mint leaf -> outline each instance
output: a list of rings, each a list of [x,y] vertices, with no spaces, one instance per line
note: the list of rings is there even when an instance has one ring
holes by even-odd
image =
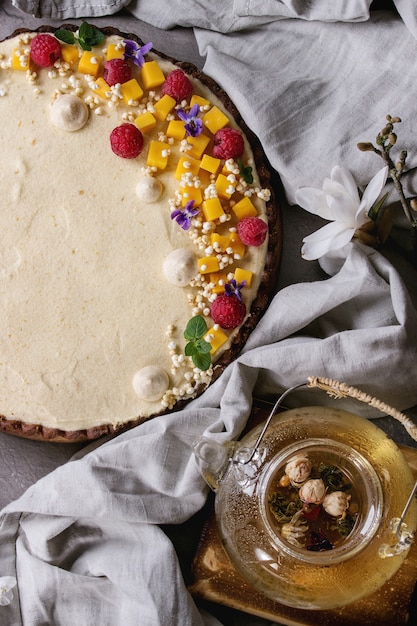
[[[71,31],[63,29],[59,29],[54,33],[56,38],[65,43],[69,44],[73,44],[77,41],[76,40],[74,33]]]
[[[186,356],[194,356],[198,351],[197,347],[195,343],[195,342],[190,341],[192,342],[190,342],[186,344],[184,352]]]
[[[205,371],[210,367],[211,363],[211,359],[209,354],[205,354],[197,353],[192,358],[193,361],[195,366],[199,368],[200,370]]]
[[[84,50],[90,51],[92,47],[100,44],[104,40],[105,36],[101,31],[86,22],[83,22],[78,30],[78,40],[73,32],[65,29],[59,29],[55,32],[55,36],[64,43],[71,44],[78,42],[79,46]]]
[[[211,344],[203,339],[204,336],[207,332],[207,325],[205,320],[202,316],[198,315],[190,319],[184,332],[184,337],[188,342],[185,347],[184,351],[185,355],[191,357],[195,366],[204,371],[210,368],[211,362],[210,351],[211,353]]]
[[[252,167],[248,166],[244,166],[242,161],[241,158],[238,158],[237,161],[239,168],[241,177],[242,177],[244,181],[248,184],[252,184],[253,180]]]
[[[103,41],[104,37],[103,33],[91,25],[86,22],[83,22],[80,27],[78,33],[78,40],[81,47],[85,50],[91,50],[93,46],[99,45]]]
[[[211,350],[211,344],[203,339],[198,339],[195,343],[195,344],[197,351],[201,354],[208,354]]]
[[[79,28],[78,34],[79,38],[87,42],[92,35],[93,33],[93,26],[87,23],[88,22],[83,22]]]
[[[198,315],[191,318],[187,324],[186,328],[184,332],[184,338],[190,341],[203,338],[207,331],[207,325],[203,317]]]

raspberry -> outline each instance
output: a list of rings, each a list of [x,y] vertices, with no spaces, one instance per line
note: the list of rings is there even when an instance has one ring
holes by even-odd
[[[248,217],[239,221],[237,225],[237,232],[243,244],[250,246],[261,246],[265,240],[268,229],[268,225],[262,220],[256,217]]]
[[[246,313],[246,307],[243,301],[242,301],[235,295],[230,295],[222,294],[217,297],[212,304],[210,313],[212,318],[215,323],[226,329],[238,327],[244,320]]]
[[[132,74],[131,69],[127,62],[120,58],[115,58],[105,62],[104,67],[103,77],[106,82],[110,87],[116,84],[122,84],[126,82],[131,79]]]
[[[183,100],[187,100],[191,95],[193,91],[193,86],[191,82],[184,72],[180,69],[175,69],[169,73],[161,87],[161,91],[163,95],[169,95],[179,103]]]
[[[228,159],[237,159],[243,154],[244,148],[244,141],[242,135],[237,129],[229,128],[224,128],[217,131],[214,136],[214,145],[212,153],[215,158],[227,160]]]
[[[110,135],[110,141],[113,152],[118,156],[131,159],[136,158],[141,152],[143,148],[143,136],[141,132],[134,124],[129,123],[125,123],[113,129]]]
[[[61,58],[61,46],[57,39],[51,35],[46,33],[36,34],[31,41],[30,46],[30,57],[35,64],[41,67],[48,67],[53,66],[56,61]]]

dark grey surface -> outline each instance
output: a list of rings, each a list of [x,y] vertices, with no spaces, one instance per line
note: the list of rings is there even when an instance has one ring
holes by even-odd
[[[26,489],[40,478],[70,459],[73,454],[82,448],[86,444],[57,444],[31,441],[0,433],[0,509],[9,502],[20,496]],[[314,230],[321,221],[297,207],[287,207],[283,201],[282,208],[284,239],[281,267],[277,288],[281,288],[293,283],[324,279],[324,275],[316,263],[303,261],[300,256],[301,239]],[[205,60],[199,56],[192,30],[176,29],[169,31],[160,31],[122,12],[115,16],[88,20],[99,26],[114,26],[125,32],[133,32],[146,41],[152,41],[155,49],[171,55],[180,60],[191,61],[201,68]],[[0,39],[9,35],[17,28],[35,28],[44,23],[58,26],[61,22],[54,20],[40,20],[20,12],[7,1],[0,3]],[[185,525],[167,529],[185,563],[189,558],[199,534],[203,521],[201,514]],[[227,626],[267,626],[270,622],[229,609],[215,605],[208,608]],[[389,418],[382,418],[376,421],[396,442],[417,447],[401,426]],[[409,412],[417,424],[417,410]],[[78,24],[83,20],[71,20],[72,23]],[[410,287],[417,294],[415,284]],[[280,189],[277,183],[278,194]]]

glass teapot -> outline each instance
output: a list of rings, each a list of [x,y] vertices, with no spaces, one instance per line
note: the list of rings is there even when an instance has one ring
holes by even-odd
[[[417,484],[403,455],[394,442],[371,421],[344,410],[330,407],[308,406],[276,413],[288,393],[301,386],[316,387],[336,397],[354,397],[401,421],[412,437],[417,441],[417,428],[409,418],[384,403],[338,381],[315,377],[286,391],[277,401],[265,423],[253,429],[238,442],[219,443],[211,439],[201,438],[195,443],[194,450],[198,466],[207,483],[215,492],[215,516],[221,540],[234,566],[252,586],[277,602],[300,609],[332,609],[351,603],[376,591],[397,572],[408,552],[417,527]]]

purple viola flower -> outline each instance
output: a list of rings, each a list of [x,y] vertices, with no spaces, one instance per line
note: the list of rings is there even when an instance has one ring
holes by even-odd
[[[203,125],[202,121],[198,116],[200,109],[199,105],[195,103],[188,113],[183,109],[178,109],[177,112],[178,117],[183,121],[186,122],[185,127],[186,131],[189,136],[195,137],[201,134],[203,129]]]
[[[189,230],[191,223],[191,218],[197,215],[200,209],[194,207],[194,200],[188,201],[183,209],[178,209],[174,210],[171,214],[171,219],[175,219],[180,227],[184,230]]]
[[[129,40],[124,40],[125,48],[123,56],[124,60],[131,59],[133,63],[139,67],[142,67],[145,62],[145,55],[153,48],[153,44],[150,42],[140,47],[135,41]]]
[[[244,280],[238,284],[236,280],[235,279],[231,279],[226,285],[225,283],[225,294],[229,296],[235,295],[241,302],[242,298],[242,297],[240,292],[242,288],[246,286],[246,280]]]

